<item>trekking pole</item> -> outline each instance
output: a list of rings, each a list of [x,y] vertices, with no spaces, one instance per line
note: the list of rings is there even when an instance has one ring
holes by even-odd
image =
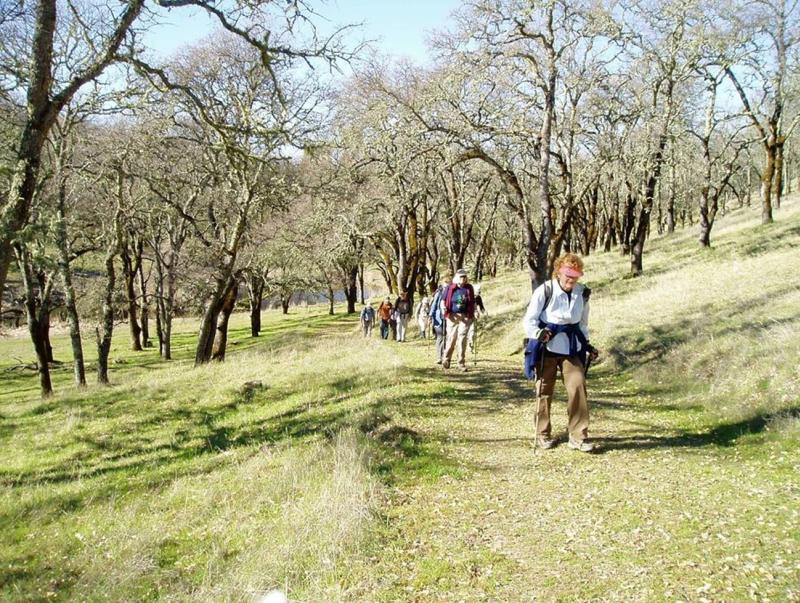
[[[537,375],[538,379],[537,388],[537,401],[535,419],[534,451],[535,455],[538,444],[538,437],[539,439],[538,429],[539,417],[541,405],[541,393],[543,381],[542,377],[544,361],[544,350],[541,350],[541,357],[539,369]]]
[[[477,366],[477,343],[478,339],[477,322],[474,322],[473,325],[474,330],[473,339],[472,353],[473,357],[473,366]]]
[[[547,342],[550,340],[551,336],[549,329],[546,328],[540,332],[538,338],[540,345],[539,349],[541,356],[539,364],[539,369],[537,373],[538,380],[537,387],[537,403],[535,420],[534,454],[538,444],[539,435],[538,430],[539,415],[541,408],[541,393],[543,382],[543,368]]]

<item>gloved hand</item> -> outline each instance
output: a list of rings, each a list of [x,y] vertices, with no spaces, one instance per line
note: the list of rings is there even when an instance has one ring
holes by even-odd
[[[599,356],[599,350],[590,344],[589,344],[587,348],[587,353],[589,358],[593,363]]]
[[[548,328],[544,328],[540,330],[537,339],[540,343],[546,343],[551,340],[553,336],[553,332]]]

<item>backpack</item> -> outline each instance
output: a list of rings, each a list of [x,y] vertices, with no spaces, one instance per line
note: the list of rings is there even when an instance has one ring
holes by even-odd
[[[444,320],[441,307],[441,303],[447,290],[447,286],[440,286],[434,295],[431,305],[429,313],[432,320],[432,324],[437,327],[442,325]]]
[[[403,300],[398,298],[396,302],[395,307],[399,315],[406,315],[410,314],[410,300]]]

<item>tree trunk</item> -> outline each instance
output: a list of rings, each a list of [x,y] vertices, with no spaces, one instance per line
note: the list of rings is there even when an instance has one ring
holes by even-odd
[[[259,275],[249,277],[247,281],[248,287],[250,316],[251,336],[256,337],[260,336],[261,324],[261,308],[263,300],[263,295],[265,283],[263,278]]]
[[[49,367],[49,360],[48,356],[47,343],[43,337],[43,325],[37,320],[35,316],[28,312],[28,323],[29,331],[35,350],[37,361],[37,369],[39,377],[41,394],[42,398],[48,398],[53,392]],[[26,301],[26,307],[28,306]]]
[[[668,234],[674,234],[676,224],[675,209],[675,204],[677,191],[676,180],[676,168],[673,148],[672,159],[670,167],[670,182],[671,184],[668,196],[667,213],[667,223],[666,230]]]
[[[762,175],[760,193],[762,204],[762,224],[768,224],[773,222],[772,207],[772,192],[775,169],[776,153],[776,148],[774,144],[770,142],[765,146],[765,167]]]
[[[710,222],[707,219],[702,210],[701,209],[700,232],[698,239],[701,246],[705,248],[710,248],[710,234],[712,226]]]
[[[329,281],[327,286],[329,305],[329,315],[334,315],[334,301],[335,295],[334,290],[332,286]]]
[[[212,360],[221,362],[224,361],[226,352],[228,327],[230,317],[234,309],[238,295],[238,288],[237,279],[233,278],[223,297],[223,302],[220,313],[220,319],[217,326],[216,333],[212,355]]]
[[[114,264],[114,257],[116,253],[116,248],[111,248],[107,251],[105,259],[106,281],[102,303],[101,324],[96,327],[96,338],[98,358],[97,363],[97,374],[98,384],[109,384],[108,369],[108,362],[114,325],[113,306],[113,297],[116,279],[116,274]]]
[[[52,345],[50,339],[50,321],[49,300],[48,303],[43,305],[40,309],[40,314],[39,325],[41,332],[41,339],[43,340],[48,363],[54,363],[55,361]]]
[[[364,267],[364,263],[360,263],[358,270],[358,276],[360,295],[360,301],[362,305],[366,303],[365,282]]]
[[[169,264],[165,261],[164,256],[156,252],[156,269],[157,273],[156,292],[156,304],[157,326],[159,330],[159,338],[160,354],[163,359],[171,360],[171,336],[177,278],[177,262],[178,252],[174,247],[168,254]]]
[[[70,341],[72,350],[75,383],[79,386],[86,386],[85,366],[82,345],[79,316],[77,310],[75,290],[72,282],[72,278],[65,222],[62,209],[59,211],[56,241],[59,252],[59,258],[58,265],[65,296],[65,306],[68,320]]]
[[[286,295],[280,295],[280,301],[282,309],[282,313],[287,316],[288,312],[290,303],[291,302],[292,294]]]
[[[149,304],[150,300],[147,294],[147,279],[144,273],[144,263],[142,258],[139,262],[139,270],[138,270],[141,298],[139,309],[140,315],[141,337],[142,348],[148,348],[152,347],[149,334]]]
[[[34,287],[34,275],[29,252],[25,249],[18,245],[15,250],[19,268],[25,291],[25,306],[28,329],[35,351],[42,399],[48,397],[53,393],[49,367],[50,357],[53,351],[48,352],[48,343],[46,339],[47,330],[43,324],[46,319],[49,323],[49,313],[48,308],[51,288],[50,284],[45,285],[44,278],[40,278],[38,293]]]
[[[664,152],[667,142],[667,126],[665,121],[664,129],[659,139],[658,145],[652,158],[652,168],[645,187],[645,195],[640,212],[634,241],[631,250],[631,275],[636,276],[641,276],[643,269],[642,257],[645,242],[649,231],[651,210],[653,206],[656,186],[660,178]],[[672,97],[671,92],[666,99],[669,104]]]
[[[629,191],[626,195],[623,218],[621,236],[621,252],[623,256],[627,256],[631,252],[632,242],[632,236],[634,224],[635,208],[636,203],[634,195]]]
[[[776,144],[775,157],[774,178],[773,189],[774,207],[776,210],[780,209],[782,197],[784,190],[784,184],[783,180],[784,170],[784,144],[780,142]]]
[[[347,273],[347,286],[344,291],[347,302],[347,313],[352,314],[356,313],[356,306],[358,298],[357,291],[357,282],[359,270],[357,265],[350,267]]]
[[[156,331],[159,347],[159,353],[162,358],[164,357],[164,332],[162,328],[161,319],[161,313],[157,306],[155,315],[156,325]],[[160,294],[159,293],[159,289],[156,285],[156,295]]]
[[[555,119],[557,74],[556,55],[553,45],[548,43],[548,79],[545,91],[545,102],[544,113],[541,130],[541,146],[539,162],[539,195],[541,218],[541,226],[536,253],[536,265],[533,272],[532,291],[549,278],[555,258],[551,251],[551,247],[554,231],[550,185],[550,174],[552,127]],[[550,20],[555,7],[551,3],[548,8]]]
[[[138,269],[138,262],[141,262],[141,255],[137,258],[135,249],[132,257],[128,242],[122,246],[120,254],[122,262],[127,308],[127,315],[130,332],[131,346],[131,350],[136,351],[142,351],[141,334],[141,328],[137,319],[138,311],[138,306],[135,285]]]
[[[210,361],[213,353],[213,346],[218,318],[223,306],[225,298],[224,293],[229,286],[229,280],[223,281],[217,280],[215,289],[209,296],[206,302],[201,322],[196,351],[195,362],[195,367]]]

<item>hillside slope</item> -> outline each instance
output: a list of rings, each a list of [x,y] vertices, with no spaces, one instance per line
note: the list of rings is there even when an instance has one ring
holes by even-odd
[[[249,339],[243,317],[237,317],[228,363],[196,369],[190,365],[193,324],[183,324],[173,364],[160,363],[153,352],[124,353],[124,333],[116,343],[113,388],[70,389],[68,365],[56,373],[58,396],[40,402],[32,375],[6,369],[29,354],[24,340],[0,341],[3,388],[0,398],[0,600],[104,600],[249,601],[272,587],[287,591],[292,601],[688,601],[800,600],[800,345],[796,341],[800,328],[800,204],[790,199],[771,226],[758,226],[756,212],[737,211],[720,221],[710,250],[698,249],[689,230],[649,241],[643,279],[625,279],[627,259],[612,253],[587,257],[587,282],[592,288],[592,341],[605,352],[590,376],[591,434],[601,445],[600,454],[582,455],[563,447],[533,453],[532,385],[521,378],[520,321],[530,293],[525,274],[508,274],[483,285],[488,308],[468,374],[437,370],[430,342],[415,339],[405,344],[359,338],[352,318],[298,310],[289,318],[268,312],[263,338]],[[563,400],[553,403],[556,430],[566,427]],[[67,358],[68,342],[57,340],[56,355]]]

